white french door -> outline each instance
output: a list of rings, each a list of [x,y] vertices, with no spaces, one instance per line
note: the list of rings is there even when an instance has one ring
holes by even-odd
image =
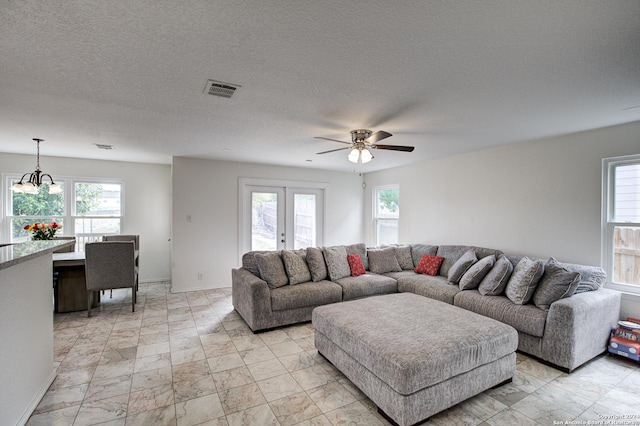
[[[287,250],[321,246],[323,238],[324,188],[305,188],[294,186],[276,186],[260,185],[245,183],[242,189],[242,195],[241,209],[243,216],[241,228],[241,242],[242,252],[257,250]]]

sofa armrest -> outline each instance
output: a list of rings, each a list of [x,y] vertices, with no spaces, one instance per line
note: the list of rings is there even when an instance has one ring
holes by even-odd
[[[272,321],[272,315],[270,291],[266,282],[254,275],[243,267],[232,270],[232,302],[234,307],[253,331],[269,328]]]
[[[542,345],[543,358],[570,371],[603,352],[606,350],[611,327],[615,325],[619,319],[621,294],[617,291],[608,289],[602,289],[581,293],[555,302],[551,305],[548,313]]]

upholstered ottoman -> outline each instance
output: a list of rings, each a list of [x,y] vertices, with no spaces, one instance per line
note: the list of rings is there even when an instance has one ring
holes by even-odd
[[[494,386],[510,380],[515,373],[515,352],[518,342],[517,331],[508,325],[445,303],[409,293],[399,293],[372,297],[318,307],[312,312],[312,321],[315,328],[315,344],[319,352],[332,363],[370,398],[386,416],[401,426],[412,425]]]

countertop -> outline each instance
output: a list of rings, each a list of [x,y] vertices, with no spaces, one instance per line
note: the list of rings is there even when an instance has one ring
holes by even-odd
[[[76,244],[74,240],[44,240],[42,241],[29,241],[21,243],[17,243],[1,247],[0,248],[0,270],[6,269],[12,266],[52,252],[57,249]]]

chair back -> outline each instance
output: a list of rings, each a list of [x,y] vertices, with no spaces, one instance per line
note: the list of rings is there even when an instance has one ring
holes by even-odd
[[[136,281],[135,258],[135,243],[132,241],[110,241],[108,242],[94,242],[85,244],[85,263],[86,285],[88,291],[118,288],[126,288],[133,287]]]
[[[102,241],[133,241],[135,244],[135,250],[139,250],[139,235],[123,235],[120,234],[116,235],[105,235],[102,237]]]

